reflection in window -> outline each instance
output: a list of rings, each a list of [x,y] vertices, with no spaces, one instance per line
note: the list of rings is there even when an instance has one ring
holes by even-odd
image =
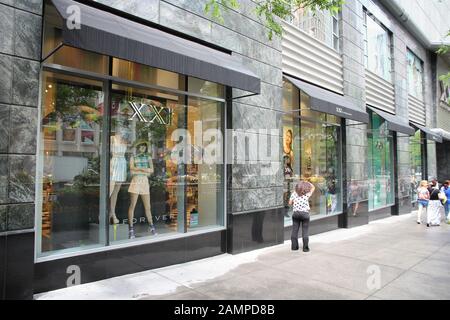
[[[392,69],[391,52],[391,41],[389,32],[380,24],[375,19],[375,18],[366,11],[365,14],[365,58],[366,68],[386,80],[391,82],[392,78],[391,73]]]
[[[283,116],[283,147],[284,183],[285,226],[291,223],[292,209],[288,209],[288,202],[290,194],[294,192],[295,186],[300,180],[306,180],[316,185],[316,191],[310,200],[311,215],[316,218],[342,213],[341,157],[340,153],[341,147],[341,135],[340,121],[338,117],[329,115],[311,110],[309,98],[306,94],[302,92],[295,95],[291,86],[286,82],[284,88],[283,110],[298,110],[300,103],[301,113],[288,113]]]
[[[387,128],[387,122],[375,113],[371,113],[371,127],[368,136],[369,150],[368,154],[369,166],[369,210],[373,211],[394,204],[394,185],[393,156],[393,138],[390,131]]]
[[[340,152],[340,127],[330,124],[301,120],[301,161],[301,179],[306,180],[312,183],[316,186],[316,191],[310,199],[311,205],[311,214],[323,216],[331,215],[342,212],[341,191]]]
[[[415,54],[408,50],[407,53],[407,70],[408,86],[408,90],[409,94],[415,97],[420,100],[423,100],[423,74],[424,72],[423,67],[423,63]]]
[[[146,237],[158,237],[169,234],[182,233],[204,227],[223,226],[223,165],[222,142],[222,103],[191,97],[186,101],[185,96],[172,95],[115,85],[113,91],[110,174],[110,238],[113,242]],[[212,152],[214,159],[206,159]],[[141,108],[137,116],[136,107]]]
[[[337,51],[339,51],[339,37],[340,33],[339,28],[339,19],[337,14],[334,14],[327,10],[318,10],[314,12],[306,8],[293,9],[293,17],[291,23],[303,30],[311,36]]]
[[[43,76],[42,121],[43,141],[41,141],[39,153],[43,164],[40,185],[42,189],[42,253],[46,252],[100,244],[100,225],[102,220],[99,209],[100,181],[101,132],[103,99],[101,83],[45,72]],[[91,143],[85,144],[86,137],[83,138],[83,126],[89,124],[90,131],[89,135]]]
[[[410,137],[410,152],[411,174],[411,196],[412,202],[417,202],[417,190],[420,184],[423,179],[422,170],[422,149],[421,130],[417,130],[414,136]]]

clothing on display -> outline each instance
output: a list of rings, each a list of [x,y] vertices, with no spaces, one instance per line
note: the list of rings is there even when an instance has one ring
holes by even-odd
[[[110,173],[110,177],[111,181],[118,182],[125,182],[127,179],[127,162],[125,156],[127,149],[127,144],[123,142],[122,138],[115,136],[117,137],[112,137],[111,142],[111,150],[112,156],[110,168],[111,168]]]
[[[137,194],[142,195],[150,195],[150,187],[148,179],[148,174],[143,173],[139,172],[132,172],[133,176],[129,189],[129,193]],[[132,158],[135,168],[140,169],[151,169],[153,172],[153,164],[151,158],[146,154],[141,154]]]

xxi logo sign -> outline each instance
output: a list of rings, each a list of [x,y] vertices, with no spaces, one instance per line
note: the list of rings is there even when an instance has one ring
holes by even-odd
[[[170,125],[172,121],[172,112],[169,108],[161,107],[156,106],[151,104],[149,105],[140,103],[130,102],[129,103],[134,112],[133,116],[128,120],[132,121],[136,116],[141,122],[148,123],[153,123],[156,121],[162,125]],[[151,119],[149,120],[144,116],[143,111],[146,110],[149,112]]]

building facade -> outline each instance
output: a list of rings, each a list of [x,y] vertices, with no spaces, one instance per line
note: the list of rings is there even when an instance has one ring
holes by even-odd
[[[283,22],[284,35],[269,42],[265,26],[255,14],[255,2],[244,0],[238,10],[224,10],[224,23],[211,20],[204,12],[205,1],[151,0],[140,1],[86,0],[0,0],[0,299],[32,299],[32,294],[227,253],[235,254],[282,243],[290,238],[291,214],[286,202],[297,181],[306,179],[316,185],[318,191],[311,200],[313,233],[357,226],[388,216],[411,212],[415,205],[414,191],[419,180],[435,177],[448,180],[448,157],[435,157],[448,151],[448,107],[444,98],[449,89],[439,85],[438,75],[448,72],[448,60],[433,53],[450,27],[441,12],[450,12],[449,1],[435,1],[419,15],[414,10],[406,20],[403,1],[347,0],[340,13],[297,11],[291,21]],[[433,31],[425,38],[429,26],[419,19],[432,16]]]

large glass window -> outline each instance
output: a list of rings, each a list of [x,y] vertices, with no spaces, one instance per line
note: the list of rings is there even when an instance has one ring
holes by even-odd
[[[411,51],[407,49],[407,72],[408,90],[409,94],[415,97],[420,100],[423,100],[424,96],[423,95],[423,87],[424,83],[423,74],[424,73],[423,62]]]
[[[339,45],[339,38],[340,34],[339,25],[339,15],[336,13],[332,13],[327,10],[318,10],[314,12],[306,8],[295,8],[293,11],[293,17],[291,23],[298,27],[316,39],[324,43],[328,46],[338,51],[340,50]]]
[[[391,37],[389,31],[378,22],[369,12],[365,11],[365,64],[367,69],[388,81],[392,81]]]
[[[395,202],[393,160],[393,137],[391,131],[388,130],[386,121],[378,115],[371,112],[371,118],[370,129],[368,135],[368,139],[369,149],[368,153],[369,169],[369,210],[371,211],[393,205]]]
[[[411,174],[411,198],[413,203],[417,201],[417,194],[416,190],[419,188],[420,183],[423,179],[422,154],[422,144],[423,142],[421,138],[421,130],[417,130],[414,136],[410,137],[410,152]]]
[[[66,76],[54,73],[43,72],[41,119],[41,136],[40,147],[41,165],[40,180],[42,208],[42,226],[41,249],[42,253],[73,248],[99,246],[106,240],[100,233],[104,221],[100,208],[100,178],[101,172],[100,159],[102,155],[102,136],[103,106],[104,96],[101,82]]]
[[[39,149],[39,198],[41,210],[41,221],[38,239],[38,256],[72,252],[138,240],[164,239],[166,235],[181,234],[224,226],[224,147],[223,143],[224,117],[224,87],[218,84],[140,65],[113,58],[111,73],[118,80],[111,83],[67,75],[52,70],[51,65],[43,73],[43,84],[41,114],[41,131]],[[64,57],[56,55],[49,58],[52,63],[63,63],[67,67],[92,70],[101,66],[88,61],[95,57],[100,64],[110,58],[100,56],[94,57],[79,49],[70,49],[65,53],[89,60],[66,64]],[[131,80],[136,86],[122,84],[121,79],[125,82]]]
[[[341,134],[340,119],[335,116],[329,115],[311,110],[309,96],[294,87],[286,81],[284,88],[284,110],[289,112],[283,116],[283,152],[285,185],[284,192],[284,199],[286,208],[290,194],[295,191],[295,185],[302,180],[308,181],[316,185],[316,191],[310,200],[311,214],[314,219],[342,213],[341,142]],[[291,223],[292,209],[286,210],[285,219],[286,226]]]
[[[198,98],[187,98],[182,95],[162,94],[156,91],[143,90],[114,84],[112,100],[116,110],[112,118],[110,176],[110,224],[110,237],[114,242],[149,236],[162,236],[172,233],[182,233],[204,227],[223,226],[223,189],[222,134],[222,103]],[[139,116],[132,116],[134,108],[141,109]]]

